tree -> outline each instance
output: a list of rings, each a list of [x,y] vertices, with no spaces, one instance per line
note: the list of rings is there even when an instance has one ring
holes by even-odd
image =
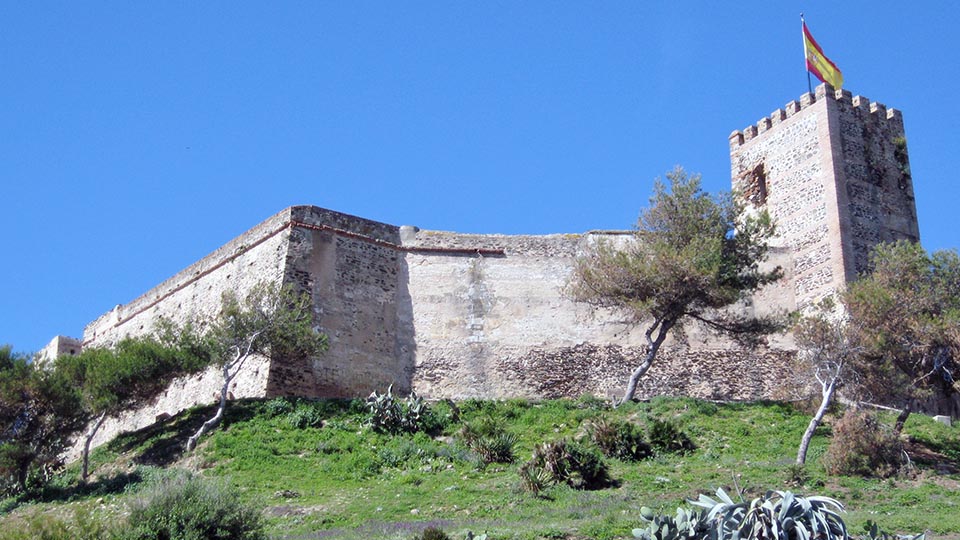
[[[774,317],[754,317],[726,308],[746,298],[761,287],[780,278],[782,273],[779,268],[763,271],[759,265],[766,259],[767,241],[774,233],[774,225],[766,211],[748,213],[730,194],[712,196],[702,191],[700,175],[688,176],[680,167],[667,174],[669,189],[658,179],[648,208],[643,210],[638,221],[634,242],[621,250],[603,242],[577,262],[572,287],[575,298],[597,305],[625,310],[637,321],[645,321],[648,349],[643,361],[631,374],[621,404],[634,398],[638,382],[651,366],[668,333],[677,328],[680,335],[686,322],[695,321],[714,331],[731,335],[739,339],[753,340],[780,327]]]
[[[119,341],[113,349],[101,348],[86,349],[80,355],[57,358],[56,369],[64,371],[67,378],[79,388],[88,429],[85,433],[82,455],[81,480],[86,482],[89,472],[89,452],[92,441],[108,416],[115,415],[153,397],[165,388],[174,377],[202,370],[210,363],[210,347],[192,346],[172,339],[173,333],[167,333],[165,341],[152,337],[126,338]]]
[[[60,466],[60,454],[65,447],[69,437],[79,426],[82,419],[79,392],[61,372],[41,368],[26,355],[12,353],[11,347],[4,346],[0,348],[0,478],[0,488],[9,493],[27,490],[29,478],[34,475],[47,476]]]
[[[215,363],[219,365],[223,376],[219,405],[214,416],[207,420],[194,435],[189,438],[186,447],[187,451],[192,451],[201,437],[218,425],[223,419],[227,403],[229,386],[251,356],[263,355],[269,358],[304,358],[322,353],[327,348],[327,337],[314,328],[310,297],[305,294],[298,294],[288,287],[278,289],[274,286],[261,283],[252,288],[251,292],[241,301],[231,292],[225,293],[222,300],[222,309],[218,318],[212,325],[207,335],[215,346]]]
[[[877,245],[870,257],[872,271],[850,285],[844,299],[851,318],[856,321],[860,339],[864,347],[857,369],[863,376],[862,390],[868,394],[902,402],[903,408],[894,431],[900,432],[916,401],[933,395],[952,396],[956,391],[957,360],[960,356],[960,260],[956,251],[939,251],[930,255],[918,244],[905,241]]]
[[[824,306],[821,312],[801,318],[794,328],[794,334],[801,358],[813,368],[814,375],[821,387],[821,399],[819,407],[810,421],[801,439],[798,449],[796,465],[804,465],[808,448],[816,429],[820,424],[834,397],[836,392],[850,375],[851,368],[862,349],[856,338],[857,333],[852,331],[851,323],[844,317],[836,314],[832,317],[825,312],[832,306]]]

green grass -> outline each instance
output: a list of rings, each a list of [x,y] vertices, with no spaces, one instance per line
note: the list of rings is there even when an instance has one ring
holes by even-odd
[[[246,500],[264,506],[274,538],[409,538],[428,525],[439,525],[454,538],[463,538],[468,530],[496,539],[589,538],[604,539],[629,538],[631,529],[640,525],[639,508],[644,505],[671,513],[687,499],[722,488],[732,493],[740,489],[748,498],[771,488],[836,497],[847,505],[845,518],[852,531],[859,531],[867,520],[877,521],[885,530],[904,533],[932,531],[936,537],[956,536],[960,528],[960,476],[955,472],[960,452],[957,428],[948,428],[918,415],[912,416],[905,430],[918,451],[913,475],[888,480],[827,477],[819,461],[829,443],[829,427],[819,429],[810,449],[804,486],[790,485],[788,468],[810,417],[780,403],[716,404],[690,399],[656,399],[611,410],[595,399],[530,402],[524,400],[460,402],[455,408],[445,403],[434,404],[434,434],[395,435],[378,434],[365,427],[363,402],[284,400],[233,402],[223,426],[206,439],[192,457],[181,456],[182,442],[211,411],[193,410],[147,430],[122,436],[92,454],[93,471],[100,478],[82,489],[71,480],[75,470],[32,499],[0,501],[0,529],[34,512],[55,512],[63,508],[123,507],[124,501],[165,467],[186,466],[202,470],[205,476],[227,477]],[[519,491],[518,467],[540,442],[582,436],[584,421],[599,418],[633,421],[646,429],[653,419],[673,421],[698,447],[688,455],[663,455],[633,464],[606,459],[617,487],[593,491],[576,491],[566,487],[551,487],[539,497]],[[496,417],[518,438],[516,463],[479,466],[457,439],[461,424],[486,415]]]

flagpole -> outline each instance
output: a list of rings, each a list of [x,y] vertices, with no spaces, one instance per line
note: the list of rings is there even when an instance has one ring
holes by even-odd
[[[801,20],[801,37],[803,42],[804,56],[804,61],[805,69],[807,77],[808,85],[808,92],[812,94],[812,84],[809,70],[806,66],[808,56],[807,51],[807,43],[803,31],[805,25],[804,14],[802,13],[800,14]]]

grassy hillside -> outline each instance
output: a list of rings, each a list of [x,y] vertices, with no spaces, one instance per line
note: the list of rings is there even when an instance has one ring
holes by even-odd
[[[958,431],[914,414],[905,428],[914,465],[910,473],[890,479],[827,478],[820,460],[829,441],[829,428],[821,428],[813,442],[805,475],[798,479],[789,467],[809,417],[784,404],[768,403],[721,405],[689,399],[657,399],[612,410],[595,399],[536,402],[523,401],[440,403],[434,405],[435,434],[389,435],[376,433],[365,426],[366,413],[362,401],[252,401],[232,404],[224,427],[204,441],[196,453],[185,457],[180,453],[184,440],[211,411],[193,410],[147,430],[122,436],[93,453],[94,483],[84,488],[74,485],[70,472],[32,500],[12,499],[0,502],[0,529],[15,529],[40,516],[84,513],[109,520],[124,515],[126,502],[165,467],[191,468],[207,476],[227,478],[242,494],[243,499],[264,507],[274,538],[409,538],[428,525],[439,525],[456,539],[471,531],[496,539],[629,538],[631,529],[640,525],[639,508],[645,505],[671,513],[686,499],[722,487],[732,493],[740,489],[751,497],[773,488],[833,496],[848,505],[845,518],[852,531],[859,531],[867,520],[877,521],[885,530],[906,533],[931,531],[934,537],[960,538],[960,477],[955,466],[960,458]],[[518,464],[529,458],[536,443],[583,436],[585,423],[599,418],[628,420],[646,428],[655,419],[674,421],[698,446],[687,455],[664,454],[633,464],[606,458],[615,486],[593,491],[577,491],[565,486],[551,488],[537,497],[519,490]],[[498,419],[517,437],[517,463],[480,466],[457,438],[463,423],[487,416]]]

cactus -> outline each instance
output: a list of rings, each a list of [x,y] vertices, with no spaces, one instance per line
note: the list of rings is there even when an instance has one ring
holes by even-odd
[[[375,391],[368,397],[367,404],[370,414],[368,422],[374,430],[389,433],[400,433],[404,432],[413,433],[419,431],[423,428],[430,413],[429,405],[419,396],[414,391],[401,401],[392,395],[392,384],[383,395]]]

